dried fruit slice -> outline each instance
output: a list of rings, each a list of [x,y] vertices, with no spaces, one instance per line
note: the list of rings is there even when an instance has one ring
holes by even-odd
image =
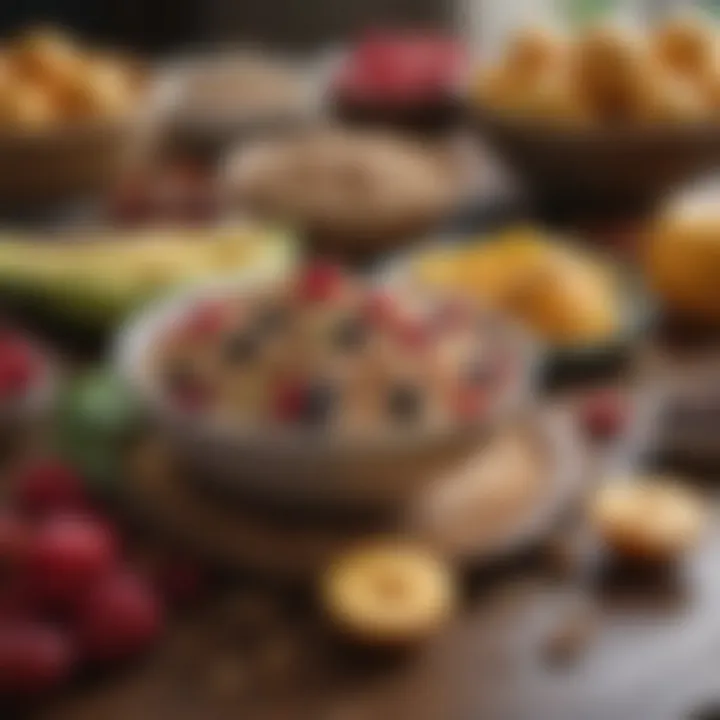
[[[591,506],[591,519],[598,533],[610,549],[619,555],[630,559],[663,562],[675,560],[697,543],[705,522],[705,512],[699,498],[689,489],[671,480],[646,478],[635,481],[612,481],[599,490]]]
[[[358,640],[372,644],[404,645],[420,641],[434,634],[448,619],[454,610],[456,598],[455,586],[450,568],[432,552],[409,543],[388,541],[364,546],[352,551],[340,558],[328,569],[323,580],[322,590],[325,607],[330,619],[342,630]]]

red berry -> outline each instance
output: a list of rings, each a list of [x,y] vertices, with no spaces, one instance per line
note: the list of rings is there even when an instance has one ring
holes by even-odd
[[[431,338],[432,334],[431,330],[426,323],[419,320],[407,320],[398,322],[395,329],[396,336],[402,346],[406,349],[413,351],[418,351],[426,348]]]
[[[28,343],[14,336],[8,336],[0,340],[0,399],[14,399],[26,393],[36,375],[38,363],[35,353]]]
[[[304,385],[299,382],[287,381],[279,384],[275,391],[272,408],[273,416],[276,420],[283,422],[293,422],[299,419],[302,415],[305,403],[306,391]]]
[[[162,605],[150,586],[138,575],[129,571],[122,571],[104,577],[91,589],[81,604],[78,622],[78,637],[82,648],[88,660],[111,661],[121,660],[131,657],[144,650],[155,640],[161,631],[164,621],[164,614]]]
[[[381,325],[391,320],[394,316],[395,304],[392,298],[389,294],[381,292],[373,292],[368,297],[365,303],[364,310],[365,317],[374,325]]]
[[[66,603],[75,601],[101,576],[109,571],[115,564],[118,552],[118,543],[114,532],[105,522],[85,516],[73,515],[62,515],[49,518],[39,528],[28,549],[28,569],[31,585],[41,598],[53,602]]]
[[[194,340],[211,337],[217,334],[223,329],[228,313],[228,309],[226,303],[221,300],[206,300],[192,309],[184,321],[182,329],[184,338]]]
[[[32,514],[41,515],[60,510],[72,510],[87,507],[87,498],[82,478],[74,469],[57,459],[42,459],[33,462],[21,469],[15,478],[13,491],[16,502],[23,510]]]
[[[621,434],[628,424],[629,416],[629,409],[627,399],[622,393],[612,391],[601,391],[587,398],[581,406],[581,421],[587,433],[596,439],[611,439]]]
[[[26,578],[17,573],[5,579],[0,589],[0,626],[7,622],[25,618],[33,617],[45,609],[30,586]]]
[[[300,275],[298,279],[298,295],[301,300],[309,302],[322,302],[333,298],[343,283],[343,274],[340,268],[332,263],[318,262],[307,267]]]
[[[0,624],[0,694],[32,694],[47,691],[56,687],[69,678],[73,668],[74,653],[69,639],[57,629],[35,622],[25,620]]]
[[[457,399],[456,406],[457,417],[462,421],[470,421],[479,420],[483,415],[487,409],[490,398],[490,394],[485,390],[478,388],[464,388],[460,393]]]
[[[444,330],[461,328],[470,325],[473,319],[473,313],[471,307],[465,302],[460,299],[454,298],[448,298],[439,305],[434,315],[432,322],[434,327]]]
[[[22,518],[5,509],[0,514],[0,569],[18,566],[25,560],[30,540],[30,531],[26,523]],[[0,588],[0,597],[4,589]]]

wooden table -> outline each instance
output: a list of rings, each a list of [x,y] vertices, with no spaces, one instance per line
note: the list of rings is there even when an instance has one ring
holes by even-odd
[[[276,594],[244,588],[217,599],[177,624],[155,656],[123,675],[77,691],[34,715],[47,720],[163,720],[245,718],[252,720],[477,720],[680,720],[703,703],[720,699],[717,676],[720,665],[720,577],[717,572],[720,537],[715,533],[679,577],[656,578],[634,586],[608,581],[592,594],[572,583],[552,580],[529,559],[493,578],[478,578],[465,610],[454,626],[417,654],[394,661],[352,657],[334,645],[318,623],[287,598],[275,605]],[[595,606],[597,630],[579,657],[565,664],[550,661],[548,644],[570,613],[586,613],[588,601]],[[234,627],[236,612],[247,613],[246,620]]]
[[[720,702],[720,572],[720,526],[712,529],[702,547],[678,571],[644,575],[621,573],[607,567],[571,524],[543,547],[497,566],[468,573],[466,605],[452,626],[422,649],[400,658],[340,647],[315,611],[309,588],[265,585],[250,577],[237,579],[197,608],[174,620],[163,643],[152,656],[118,674],[86,682],[27,715],[36,720],[333,720],[688,720],[701,708]],[[613,470],[634,464],[638,447],[633,444],[611,455]],[[572,552],[573,561],[558,563],[559,550]],[[715,493],[706,482],[702,487],[711,501]]]
[[[720,525],[677,574],[632,579],[603,571],[591,549],[562,573],[548,558],[557,554],[540,550],[468,576],[465,606],[452,626],[422,649],[402,658],[363,654],[339,646],[316,613],[309,589],[261,584],[254,578],[239,579],[175,621],[154,654],[121,672],[84,682],[57,698],[24,714],[0,710],[0,720],[229,720],[688,720],[700,708],[716,702],[720,714]],[[551,650],[573,626],[588,640],[563,663]],[[614,468],[634,465],[639,446],[613,457]]]

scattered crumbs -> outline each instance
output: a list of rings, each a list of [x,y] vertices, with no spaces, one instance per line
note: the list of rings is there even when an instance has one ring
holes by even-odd
[[[240,639],[260,636],[275,627],[280,622],[278,606],[269,596],[253,591],[240,591],[232,594],[222,601],[216,616],[219,624],[226,633],[234,639]]]
[[[266,680],[270,683],[285,680],[288,676],[297,666],[298,654],[296,645],[288,634],[278,634],[264,641],[257,649],[253,659],[256,671]]]
[[[221,700],[235,699],[245,695],[249,687],[249,676],[246,663],[241,657],[229,656],[216,658],[212,663],[206,676],[206,689],[214,699]]]

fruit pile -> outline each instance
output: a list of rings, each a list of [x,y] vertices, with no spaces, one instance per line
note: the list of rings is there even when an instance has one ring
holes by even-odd
[[[23,695],[49,691],[69,679],[79,668],[127,660],[148,648],[160,634],[164,621],[163,601],[151,582],[133,569],[123,555],[121,538],[113,524],[93,507],[80,476],[70,467],[55,459],[35,459],[18,468],[9,479],[8,502],[0,511],[0,694]]]
[[[447,96],[456,92],[466,60],[464,49],[457,40],[450,37],[418,34],[380,34],[372,34],[356,46],[335,80],[334,89],[337,96],[358,101],[396,105],[411,102],[422,102]]]
[[[720,107],[720,70],[716,59],[717,33],[712,26],[692,17],[674,19],[646,34],[636,33],[626,28],[604,25],[589,28],[576,38],[569,40],[537,27],[527,29],[513,37],[500,61],[481,71],[474,83],[474,95],[478,104],[503,113],[544,122],[587,126],[595,125],[699,122],[716,118]]]
[[[32,131],[81,121],[119,117],[132,110],[139,96],[140,82],[135,70],[130,64],[113,56],[82,47],[61,33],[50,30],[33,30],[5,43],[0,54],[0,127]]]
[[[601,257],[562,241],[561,237],[533,228],[513,227],[482,237],[476,242],[466,243],[461,247],[439,247],[420,253],[411,270],[418,280],[433,287],[459,289],[518,319],[544,340],[556,346],[582,345],[607,342],[622,330],[622,286],[619,272]]]
[[[515,348],[510,333],[473,305],[460,299],[380,290],[366,287],[332,265],[317,262],[280,285],[251,296],[232,294],[199,302],[161,333],[156,347],[150,348],[148,359],[166,396],[180,411],[203,412],[222,421],[253,427],[288,425],[352,434],[370,434],[382,427],[404,428],[439,427],[481,419],[494,408],[515,382],[513,366]]]

